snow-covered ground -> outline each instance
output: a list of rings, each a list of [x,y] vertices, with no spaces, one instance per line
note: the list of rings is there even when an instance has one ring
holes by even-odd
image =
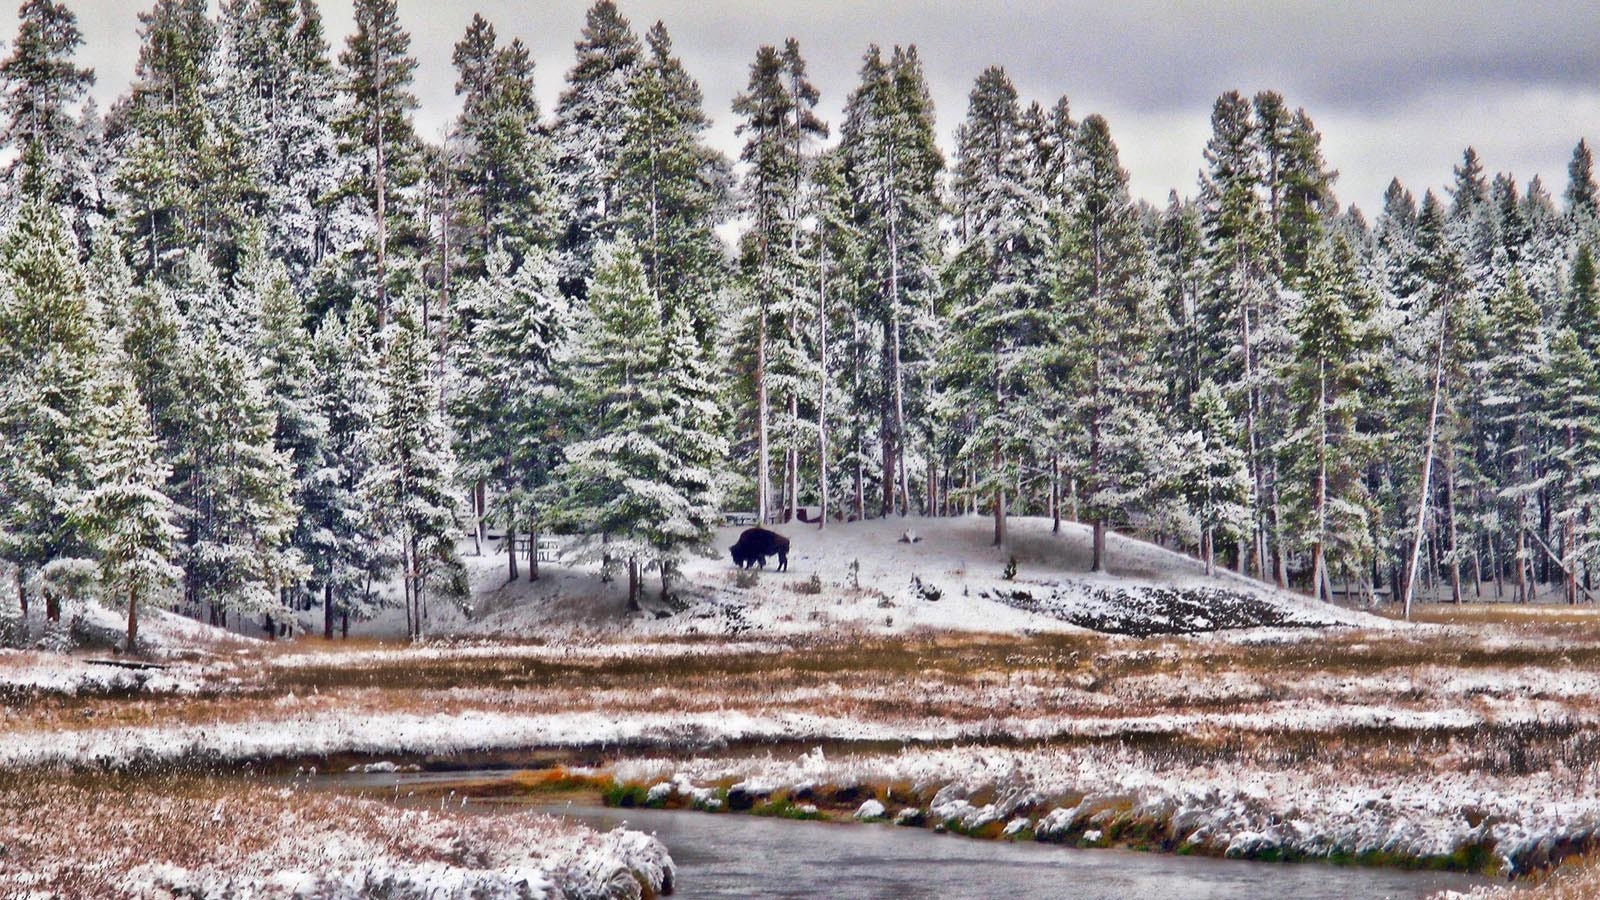
[[[158,776],[137,781],[105,776],[58,777],[28,774],[0,781],[0,896],[220,900],[357,900],[361,898],[483,898],[487,900],[535,900],[579,897],[632,900],[671,891],[675,867],[665,847],[653,837],[621,828],[601,834],[562,818],[526,813],[487,817],[464,814],[459,803],[422,808],[287,787],[281,783],[239,778],[183,780]]]
[[[646,579],[645,613],[628,613],[623,581],[601,582],[596,564],[543,563],[537,583],[522,578],[510,584],[504,555],[467,556],[474,592],[470,617],[436,606],[428,624],[433,634],[514,637],[590,634],[650,636],[693,635],[795,635],[845,629],[863,633],[896,634],[925,628],[997,633],[1066,632],[1080,627],[1137,635],[1255,628],[1392,627],[1385,619],[1312,601],[1224,571],[1208,577],[1199,561],[1142,541],[1111,534],[1107,572],[1091,573],[1089,527],[1065,522],[1057,535],[1044,518],[1012,517],[1007,547],[992,546],[992,519],[967,516],[950,518],[887,518],[817,527],[798,523],[771,527],[791,540],[788,572],[776,572],[776,559],[742,584],[727,552],[742,528],[719,528],[710,557],[692,556],[684,565],[671,605],[658,602],[659,582]],[[397,635],[403,622],[395,611],[357,628],[360,634]],[[1018,564],[1013,580],[1002,576],[1013,556]]]

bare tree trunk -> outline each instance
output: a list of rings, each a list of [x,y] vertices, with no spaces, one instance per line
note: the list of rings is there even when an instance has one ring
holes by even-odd
[[[628,561],[628,610],[637,611],[641,608],[639,602],[640,576],[640,567],[636,557],[630,557]]]
[[[1414,583],[1424,536],[1423,532],[1431,486],[1431,479],[1437,428],[1437,421],[1443,388],[1444,357],[1448,328],[1448,297],[1441,311],[1441,320],[1437,344],[1435,372],[1429,418],[1415,535],[1408,570],[1403,601],[1404,616],[1409,622],[1411,611]]]
[[[331,581],[325,581],[323,587],[324,623],[323,634],[325,640],[332,640],[334,631],[334,613],[333,590]]]
[[[480,479],[474,484],[472,493],[474,513],[474,531],[475,555],[483,556],[483,545],[487,538],[486,533],[486,486],[484,480]]]

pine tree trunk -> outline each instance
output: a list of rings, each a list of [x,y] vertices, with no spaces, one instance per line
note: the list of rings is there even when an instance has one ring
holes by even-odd
[[[630,557],[628,561],[628,591],[627,598],[629,611],[637,611],[641,608],[639,603],[640,583],[640,571],[638,562],[636,557]]]
[[[1052,533],[1059,534],[1061,529],[1061,488],[1059,455],[1053,453],[1051,457],[1051,496],[1050,503],[1052,522]]]
[[[755,385],[757,396],[757,469],[756,500],[758,525],[767,525],[769,508],[770,469],[768,424],[769,412],[769,402],[766,378],[767,313],[764,292],[758,302],[758,322],[755,373]]]
[[[377,237],[376,260],[377,284],[377,326],[380,334],[388,322],[388,307],[386,257],[387,241],[386,218],[386,153],[384,135],[384,82],[385,68],[381,60],[376,59],[377,44],[374,40],[375,96],[373,101],[376,112],[375,180],[376,196],[375,213]]]
[[[508,512],[504,538],[507,553],[508,575],[508,584],[516,581],[520,575],[516,550],[516,530],[514,518]]]
[[[1442,472],[1445,497],[1444,511],[1446,519],[1447,535],[1447,572],[1451,590],[1452,603],[1459,606],[1463,601],[1461,583],[1460,562],[1458,558],[1458,538],[1454,481],[1453,446],[1447,442],[1442,449]]]
[[[480,479],[475,482],[472,493],[474,512],[474,531],[475,555],[483,556],[483,545],[487,539],[486,528],[486,485],[484,479]]]
[[[138,599],[137,590],[130,585],[128,593],[127,628],[127,650],[131,653],[135,649],[137,641],[138,625],[137,613]]]
[[[324,581],[323,588],[324,623],[323,634],[325,640],[332,640],[334,631],[334,612],[333,589],[331,581]]]
[[[349,616],[348,612],[341,613],[341,639],[348,640],[349,634]]]
[[[528,582],[537,582],[541,576],[539,554],[539,543],[541,535],[540,529],[535,525],[530,525],[528,564]]]
[[[1092,525],[1092,555],[1091,572],[1103,572],[1105,568],[1107,522],[1103,516],[1097,516]]]
[[[829,458],[827,416],[829,361],[828,356],[827,283],[826,255],[821,253],[819,261],[818,324],[820,356],[817,411],[818,433],[818,483],[819,511],[818,530],[825,529],[829,510]]]

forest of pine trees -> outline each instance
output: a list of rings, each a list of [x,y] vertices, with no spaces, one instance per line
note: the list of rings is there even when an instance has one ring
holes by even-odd
[[[383,605],[402,603],[412,636],[426,635],[429,604],[468,602],[462,551],[503,552],[509,578],[538,578],[538,534],[584,535],[583,551],[626,578],[632,604],[654,583],[668,599],[677,565],[731,509],[789,522],[805,506],[831,520],[913,515],[987,515],[1003,545],[1009,514],[1090,525],[1095,570],[1117,567],[1104,535],[1125,531],[1323,599],[1592,598],[1600,568],[1600,198],[1588,143],[1578,141],[1562,191],[1489,171],[1468,147],[1444,196],[1392,184],[1374,218],[1339,203],[1314,121],[1277,92],[1218,97],[1200,179],[1157,208],[1131,195],[1110,122],[1054,98],[1024,99],[1000,66],[979,73],[947,157],[916,47],[866,48],[840,122],[825,122],[798,43],[758,47],[731,109],[711,111],[662,22],[640,30],[609,0],[592,5],[553,114],[540,110],[529,49],[477,16],[453,51],[460,114],[440,144],[417,134],[412,43],[393,0],[355,0],[355,33],[328,36],[314,0],[157,0],[139,17],[142,47],[129,91],[103,112],[90,100],[76,16],[58,0],[26,0],[0,71],[0,138],[7,166],[0,209],[0,639],[14,637],[35,603],[56,623],[67,603],[94,599],[125,613],[131,642],[141,605],[270,633],[314,608],[329,638]],[[707,143],[711,112],[735,117],[743,151],[729,160]]]

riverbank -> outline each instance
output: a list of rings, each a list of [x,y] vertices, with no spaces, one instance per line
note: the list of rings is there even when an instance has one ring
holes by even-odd
[[[486,900],[583,897],[622,900],[647,900],[673,891],[674,865],[666,847],[653,837],[627,829],[595,831],[569,819],[531,812],[491,818],[469,815],[450,803],[422,809],[325,793],[310,795],[273,779],[187,774],[106,774],[12,773],[0,779],[0,896],[80,898],[228,898],[236,900],[474,897]]]
[[[1443,621],[1404,629],[1258,630],[1139,639],[1071,631],[1021,635],[918,631],[572,642],[484,641],[405,645],[309,641],[237,647],[152,670],[127,670],[54,654],[0,653],[0,771],[68,777],[110,772],[131,779],[254,772],[330,771],[377,764],[443,770],[477,767],[536,768],[618,793],[615,801],[668,806],[739,802],[777,815],[852,817],[868,799],[884,806],[881,816],[971,834],[1266,860],[1309,859],[1437,867],[1523,878],[1593,850],[1600,810],[1600,617],[1591,611],[1480,610],[1434,611]]]

